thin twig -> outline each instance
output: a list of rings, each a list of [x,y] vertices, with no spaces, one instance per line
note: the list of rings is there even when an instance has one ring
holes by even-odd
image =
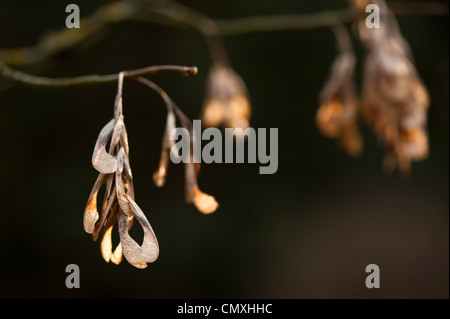
[[[0,64],[0,75],[6,78],[21,84],[40,87],[66,88],[78,86],[97,84],[104,84],[117,82],[119,78],[119,73],[103,75],[86,75],[74,77],[56,78],[51,78],[32,75],[16,70],[4,64]],[[147,75],[153,75],[166,72],[178,73],[186,76],[189,75],[195,75],[198,71],[197,67],[193,67],[169,65],[161,65],[157,66],[152,66],[140,69],[126,71],[122,71],[125,79],[131,79]]]
[[[286,15],[258,16],[248,17],[230,20],[218,20],[217,22],[223,36],[239,35],[260,32],[296,30],[297,31],[314,29],[328,27],[332,26],[336,24],[336,19],[339,19],[343,23],[353,22],[357,17],[357,12],[352,8],[347,8],[345,9],[304,14]]]

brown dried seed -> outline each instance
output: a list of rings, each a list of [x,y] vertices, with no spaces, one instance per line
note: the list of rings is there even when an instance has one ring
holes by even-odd
[[[121,263],[123,255],[122,247],[121,243],[119,243],[114,251],[111,256],[111,262],[117,265]]]
[[[128,158],[126,157],[124,157],[124,168],[123,172],[124,184],[124,188],[126,192],[129,196],[134,199],[135,195],[134,194],[134,189],[132,173]]]
[[[198,187],[194,187],[194,204],[201,213],[206,214],[210,214],[216,211],[219,205],[213,196],[207,194],[202,192]]]
[[[346,53],[340,53],[335,59],[332,64],[329,77],[320,93],[320,100],[324,102],[333,99],[337,93],[343,90],[343,88],[351,84],[355,62],[355,58],[353,54],[345,52]],[[349,90],[346,88],[347,92]]]
[[[125,124],[124,122],[122,128],[122,133],[120,137],[120,142],[126,156],[127,157],[129,157],[129,150],[128,137]]]
[[[121,262],[122,258],[122,250],[121,243],[119,243],[113,253],[112,248],[112,234],[113,224],[106,229],[101,242],[101,252],[102,256],[107,263],[111,260],[114,264],[118,264]]]
[[[211,99],[205,104],[204,111],[202,117],[202,122],[205,126],[210,127],[217,127],[221,125],[225,117],[225,108],[221,102],[219,100],[215,99]]]
[[[409,129],[401,132],[401,138],[405,153],[413,160],[420,160],[425,159],[428,155],[429,151],[428,146],[428,139],[427,135],[425,131],[419,127]]]
[[[164,132],[162,143],[162,147],[161,152],[159,166],[157,170],[153,175],[153,180],[156,186],[161,187],[164,185],[169,164],[171,147],[173,146],[175,141],[170,140],[170,135],[172,131],[176,128],[176,121],[175,114],[169,110],[167,115],[166,126]]]
[[[330,75],[325,84],[320,94],[320,106],[316,115],[316,125],[323,136],[330,138],[337,138],[336,144],[351,156],[356,156],[361,153],[363,144],[362,139],[357,126],[357,108],[356,95],[353,80],[353,73],[355,62],[355,58],[351,51],[342,51],[336,58],[332,65]],[[341,32],[337,34],[339,40],[341,36],[347,34]]]
[[[125,154],[125,152],[123,152],[123,164],[124,168],[123,172],[125,176],[132,180],[132,172],[128,157]]]
[[[97,179],[92,190],[87,203],[84,214],[83,221],[84,228],[87,233],[91,233],[94,231],[95,225],[99,217],[97,209],[97,198],[98,192],[105,180],[105,175],[100,173]]]
[[[165,183],[166,179],[167,169],[166,167],[160,164],[159,168],[158,169],[153,175],[153,180],[156,186],[159,187],[163,187]],[[166,154],[167,154],[167,152],[163,152]],[[167,157],[169,156],[164,156]]]
[[[341,101],[336,99],[333,99],[326,104],[322,104],[317,112],[316,117],[316,124],[321,133],[326,137],[331,138],[335,138],[340,136],[342,132],[342,116],[344,109],[343,105]]]
[[[124,185],[122,176],[123,166],[123,150],[121,149],[117,157],[118,159],[118,168],[115,174],[116,189],[117,199],[121,210],[128,216],[132,215],[131,214],[125,188]]]
[[[119,144],[121,137],[123,133],[124,126],[123,115],[120,115],[118,119],[116,120],[112,134],[111,143],[110,147],[109,154],[113,154],[114,152],[115,147]]]
[[[96,224],[93,233],[93,240],[96,241],[102,234],[105,229],[112,225],[117,221],[117,217],[113,210],[114,204],[117,205],[116,198],[115,186],[113,186],[112,191],[108,198],[105,194],[100,221]]]
[[[249,125],[249,121],[251,114],[251,108],[248,95],[248,91],[244,81],[234,70],[229,67],[219,66],[213,66],[209,74],[207,94],[203,108],[202,122],[206,126],[222,126],[235,128],[239,127],[245,130]]]
[[[119,232],[121,240],[123,253],[128,262],[134,266],[142,269],[147,267],[147,263],[155,262],[159,254],[159,246],[154,232],[145,216],[136,203],[129,196],[128,199],[132,213],[138,220],[144,231],[144,239],[141,247],[131,238],[128,232],[129,226],[129,218],[125,213],[121,212],[119,214]]]
[[[96,142],[92,159],[92,163],[95,169],[96,169],[101,173],[106,174],[114,173],[117,167],[117,162],[115,158],[111,155],[106,152],[106,145],[113,131],[115,120],[113,119],[104,126],[101,131]]]

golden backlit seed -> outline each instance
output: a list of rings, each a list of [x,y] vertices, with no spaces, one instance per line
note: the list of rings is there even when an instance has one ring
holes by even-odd
[[[205,126],[217,127],[221,126],[233,128],[239,127],[245,130],[249,125],[251,110],[247,89],[244,82],[236,72],[229,67],[223,66],[213,66],[209,74],[207,92],[202,114],[202,121]]]
[[[218,207],[218,204],[214,197],[203,192],[197,187],[195,187],[194,190],[194,204],[201,213],[206,214],[210,214],[216,211]]]
[[[223,105],[220,101],[216,99],[213,99],[209,101],[205,107],[204,113],[202,117],[202,122],[205,126],[210,127],[216,127],[220,126],[223,122],[225,117],[225,112],[226,106]]]
[[[342,118],[343,108],[342,102],[336,99],[335,99],[325,104],[320,106],[318,111],[316,115],[316,123],[319,129],[323,135],[329,138],[334,138],[338,137],[342,132],[342,122],[339,120]]]

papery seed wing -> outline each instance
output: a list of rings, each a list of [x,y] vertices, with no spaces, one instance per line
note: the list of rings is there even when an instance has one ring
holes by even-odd
[[[124,188],[126,192],[133,200],[134,198],[134,192],[133,179],[131,169],[128,158],[125,155],[124,160],[124,166],[123,175],[125,179],[125,180]]]
[[[123,179],[123,173],[122,175],[123,169],[124,157],[125,157],[123,149],[121,148],[117,156],[118,166],[118,168],[115,174],[116,187],[117,199],[121,210],[128,216],[132,215],[131,214],[127,197],[126,195],[127,193],[124,186]]]
[[[133,214],[139,222],[144,232],[144,239],[141,247],[131,238],[128,232],[128,219],[126,215],[122,213],[119,214],[119,231],[122,245],[123,253],[129,263],[138,268],[146,268],[148,263],[154,262],[158,258],[159,252],[159,246],[153,230],[143,212],[133,200],[128,195],[128,201],[129,201],[131,210]]]
[[[102,240],[100,246],[102,256],[106,262],[109,262],[111,257],[112,251],[112,238],[111,233],[113,226],[108,227],[103,235]]]
[[[125,156],[123,147],[122,149],[121,147],[117,155],[117,168],[116,173],[122,174],[124,166],[124,162]]]
[[[124,126],[123,115],[120,115],[118,120],[115,123],[114,128],[112,134],[111,143],[110,147],[109,154],[113,154],[114,150],[114,148],[118,145],[120,140],[123,133]]]
[[[120,137],[120,141],[121,145],[124,150],[125,155],[128,157],[129,155],[129,150],[128,137],[125,124],[123,123],[122,129],[122,133]]]
[[[100,221],[96,224],[93,233],[93,240],[95,241],[101,236],[103,231],[112,224],[116,222],[117,218],[116,214],[114,214],[112,210],[114,203],[117,205],[116,198],[115,186],[113,186],[111,194],[107,198],[105,194]]]
[[[159,166],[157,170],[153,176],[153,180],[156,186],[160,187],[164,186],[169,165],[170,154],[172,146],[175,144],[175,141],[171,140],[170,137],[171,132],[176,128],[176,118],[174,112],[169,110],[167,116],[166,125],[163,137],[162,144]]]
[[[108,197],[110,196],[113,190],[115,184],[114,181],[114,174],[109,174],[106,181],[106,191],[105,196]]]
[[[115,173],[117,166],[117,162],[115,158],[111,155],[106,152],[106,145],[113,131],[115,123],[115,119],[113,119],[104,126],[99,135],[95,145],[94,152],[92,158],[92,163],[95,169],[101,173],[106,174]]]
[[[162,150],[161,154],[160,163],[158,168],[153,175],[153,180],[156,186],[161,187],[163,187],[165,183],[168,167],[170,154],[170,150],[166,148]]]
[[[102,237],[101,248],[102,256],[108,263],[110,259],[114,264],[119,264],[122,259],[122,247],[120,242],[112,253],[112,242],[111,233],[115,223],[117,222],[119,211],[119,207],[117,201],[114,206],[110,208],[112,209],[108,219],[106,221],[103,229],[107,229],[106,230]]]
[[[144,241],[143,246],[146,246],[148,248],[153,248],[153,253],[148,255],[147,255],[149,259],[153,261],[157,259],[159,250],[159,246],[157,241],[156,236],[153,230],[144,213],[133,199],[129,196],[127,196],[129,201],[131,210],[134,216],[140,223],[144,230]]]
[[[129,236],[128,231],[128,218],[126,214],[120,211],[118,221],[120,238],[122,247],[123,253],[128,262],[135,267],[143,269],[147,267],[147,263],[141,259],[140,254],[141,256],[141,250],[139,245]]]
[[[164,133],[162,147],[164,148],[171,147],[171,146],[175,141],[170,140],[170,136],[172,131],[176,128],[176,119],[175,115],[172,111],[168,111],[166,122],[165,132]]]
[[[122,247],[121,243],[119,243],[114,251],[111,256],[111,262],[117,265],[121,263],[123,255]]]
[[[207,194],[200,191],[197,186],[194,190],[195,195],[194,196],[194,204],[199,211],[204,214],[210,214],[216,211],[219,205],[213,196]]]
[[[325,85],[320,93],[320,99],[321,103],[325,103],[333,98],[340,91],[342,87],[351,83],[355,61],[355,59],[353,55],[349,53],[345,53],[339,55],[335,60],[332,65],[329,77]]]
[[[102,256],[107,263],[111,260],[114,264],[118,264],[121,262],[122,258],[122,250],[121,243],[119,243],[113,253],[112,248],[112,234],[113,225],[112,225],[107,228],[107,229],[104,234],[101,243],[101,250]]]
[[[88,200],[85,210],[83,220],[84,228],[87,233],[92,233],[94,230],[95,224],[99,217],[97,209],[97,198],[98,192],[100,188],[104,182],[105,178],[105,174],[99,174],[99,175],[95,183]]]
[[[132,180],[133,179],[132,174],[132,172],[128,157],[127,157],[124,152],[123,160],[124,172],[126,176]]]

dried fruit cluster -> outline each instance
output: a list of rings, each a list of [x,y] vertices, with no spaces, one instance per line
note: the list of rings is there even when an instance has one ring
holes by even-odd
[[[383,143],[387,151],[384,164],[386,168],[392,170],[397,164],[401,171],[406,172],[410,170],[411,161],[417,161],[425,159],[428,155],[428,139],[426,123],[429,104],[429,96],[414,66],[409,48],[406,40],[402,37],[394,16],[386,7],[383,7],[381,24],[380,29],[374,29],[367,37],[365,42],[368,52],[365,63],[361,105],[362,114],[373,131]]]
[[[241,78],[231,67],[224,65],[214,65],[210,71],[208,81],[207,92],[203,112],[202,120],[205,126],[217,127],[221,126],[233,128],[241,128],[244,130],[249,127],[249,122],[251,114],[251,108],[249,100],[248,93],[245,83]]]
[[[96,143],[92,159],[92,164],[100,173],[90,195],[84,215],[84,228],[86,232],[94,234],[92,239],[96,240],[101,237],[101,248],[102,256],[107,262],[111,261],[117,264],[121,262],[123,254],[129,263],[138,268],[146,268],[148,263],[154,262],[159,254],[159,247],[157,239],[151,226],[146,217],[135,201],[132,172],[130,168],[128,139],[122,111],[122,97],[123,73],[121,73],[119,80],[119,91],[117,95],[115,105],[114,118],[104,126],[99,135]],[[144,231],[144,239],[141,246],[129,235],[129,231],[133,224],[134,217],[138,220]],[[116,222],[118,222],[120,241],[116,249],[112,252],[111,232]],[[106,183],[106,189],[102,205],[100,222],[97,208],[97,197],[100,187]],[[109,141],[109,151],[105,150]]]
[[[333,63],[330,76],[320,94],[320,106],[316,115],[316,124],[321,133],[328,138],[336,138],[339,146],[352,156],[356,156],[360,154],[362,150],[362,139],[359,132],[357,124],[358,107],[357,100],[353,78],[355,59],[354,55],[351,49],[349,40],[343,27],[337,26],[334,30],[337,36],[340,52]]]
[[[354,55],[351,50],[349,37],[344,28],[339,26],[336,33],[340,50],[339,54],[332,66],[331,74],[324,87],[320,96],[320,106],[315,119],[319,129],[325,136],[338,139],[338,144],[352,155],[359,155],[362,149],[362,140],[357,127],[358,111],[383,145],[386,151],[384,165],[386,169],[392,170],[398,165],[399,170],[404,173],[409,172],[412,161],[424,160],[428,155],[428,139],[426,123],[429,100],[428,94],[414,66],[408,44],[402,36],[393,14],[387,7],[383,1],[376,1],[381,11],[380,28],[368,29],[364,20],[359,22],[359,35],[368,52],[365,61],[363,78],[362,93],[359,102],[356,96],[353,81],[353,72],[355,61]],[[373,1],[354,1],[355,6],[361,9]]]
[[[92,159],[93,166],[100,173],[90,194],[84,214],[84,228],[86,232],[92,234],[94,241],[101,237],[101,252],[105,261],[120,264],[123,255],[130,264],[138,268],[146,268],[148,263],[153,263],[159,256],[159,247],[157,239],[153,230],[145,215],[136,203],[129,157],[128,138],[123,116],[122,93],[124,74],[120,72],[119,81],[119,87],[115,103],[114,118],[103,127],[96,142]],[[154,176],[155,184],[160,187],[164,185],[169,159],[170,146],[172,142],[169,138],[171,129],[175,128],[176,121],[175,110],[186,128],[191,124],[188,118],[179,110],[166,93],[153,83],[144,78],[139,78],[138,81],[154,89],[163,96],[168,108],[168,114],[166,128],[163,140],[163,148],[161,157],[160,166]],[[197,177],[198,171],[195,171],[194,164],[186,164],[186,191],[188,202],[193,202],[202,213],[212,213],[217,209],[218,205],[214,198],[200,191],[197,184]],[[141,246],[128,234],[136,218],[143,229],[144,238]],[[112,248],[112,230],[116,222],[118,223],[120,242],[113,252]],[[100,217],[97,208],[97,199],[99,191],[102,185],[106,186]],[[106,149],[109,142],[109,150]]]

